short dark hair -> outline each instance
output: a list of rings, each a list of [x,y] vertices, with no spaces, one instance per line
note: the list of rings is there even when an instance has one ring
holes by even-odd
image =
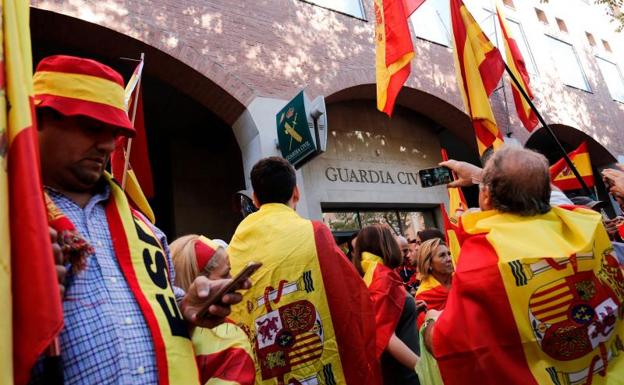
[[[291,164],[285,159],[280,157],[267,157],[257,162],[253,167],[251,171],[251,181],[254,192],[260,205],[268,203],[280,203],[285,204],[291,199],[296,183],[296,178],[295,171]]]
[[[506,146],[495,153],[487,163],[483,173],[483,183],[489,190],[493,208],[501,212],[506,212],[524,216],[532,216],[547,213],[551,208],[549,203],[551,191],[548,161],[544,156],[532,150],[511,146]]]
[[[403,261],[403,257],[398,243],[387,225],[376,224],[364,227],[358,234],[354,252],[352,257],[352,261],[359,273],[363,276],[364,274],[361,263],[363,252],[369,252],[381,258],[386,266],[393,269],[401,265]]]
[[[444,241],[445,240],[445,236],[444,235],[439,229],[435,228],[428,228],[417,232],[417,236],[420,241],[420,242],[424,242],[428,240],[438,238]]]

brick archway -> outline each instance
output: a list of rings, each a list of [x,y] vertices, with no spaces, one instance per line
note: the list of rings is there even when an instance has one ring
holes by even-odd
[[[107,26],[93,23],[75,17],[31,6],[31,33],[34,43],[33,48],[34,64],[42,57],[58,52],[45,52],[45,44],[62,42],[65,53],[97,52],[97,59],[110,65],[124,74],[125,67],[131,68],[131,65],[125,65],[122,57],[138,58],[141,52],[146,54],[145,74],[159,79],[195,100],[211,111],[224,122],[231,126],[242,113],[254,96],[253,90],[218,64],[200,55],[192,49],[180,49],[170,53],[153,34],[141,41]]]
[[[457,138],[476,151],[476,144],[474,136],[474,132],[468,116],[462,111],[448,102],[432,94],[410,87],[404,87],[397,100],[397,105],[402,106],[418,113],[428,118],[441,128],[447,129],[454,134]],[[326,97],[326,103],[336,103],[348,100],[373,100],[373,106],[370,107],[375,109],[374,104],[376,99],[376,85],[371,83],[353,86],[336,92]]]

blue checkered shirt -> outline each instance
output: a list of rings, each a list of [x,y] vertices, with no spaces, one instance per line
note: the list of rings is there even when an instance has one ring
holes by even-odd
[[[60,336],[65,381],[65,385],[80,384],[157,384],[157,370],[153,344],[149,328],[116,260],[109,230],[104,206],[110,195],[110,187],[104,186],[103,191],[93,196],[84,208],[80,208],[76,203],[62,194],[51,189],[45,189],[51,198],[95,249],[95,253],[87,258],[87,269],[77,274],[68,273],[66,281],[66,291],[63,303],[64,322],[65,326]],[[165,235],[154,226],[154,232],[162,242],[169,260],[170,275],[172,283],[174,274]],[[32,384],[44,384],[45,380],[41,377],[42,367],[41,360],[33,371]],[[178,300],[185,294],[177,286],[174,290]]]

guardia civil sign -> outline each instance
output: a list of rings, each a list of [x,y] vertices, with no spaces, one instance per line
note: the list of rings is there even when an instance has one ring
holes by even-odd
[[[283,157],[289,161],[293,166],[298,167],[317,154],[317,147],[314,135],[314,127],[309,122],[306,110],[306,102],[304,92],[302,91],[294,98],[281,110],[276,114],[277,128],[277,135],[280,149]]]

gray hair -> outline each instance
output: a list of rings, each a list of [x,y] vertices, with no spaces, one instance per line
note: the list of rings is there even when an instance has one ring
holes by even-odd
[[[506,146],[495,153],[487,162],[483,175],[483,184],[489,189],[492,206],[499,211],[525,216],[532,216],[547,213],[551,208],[549,202],[551,190],[550,183],[550,178],[547,159],[542,155],[532,150],[522,148],[515,146]]]

